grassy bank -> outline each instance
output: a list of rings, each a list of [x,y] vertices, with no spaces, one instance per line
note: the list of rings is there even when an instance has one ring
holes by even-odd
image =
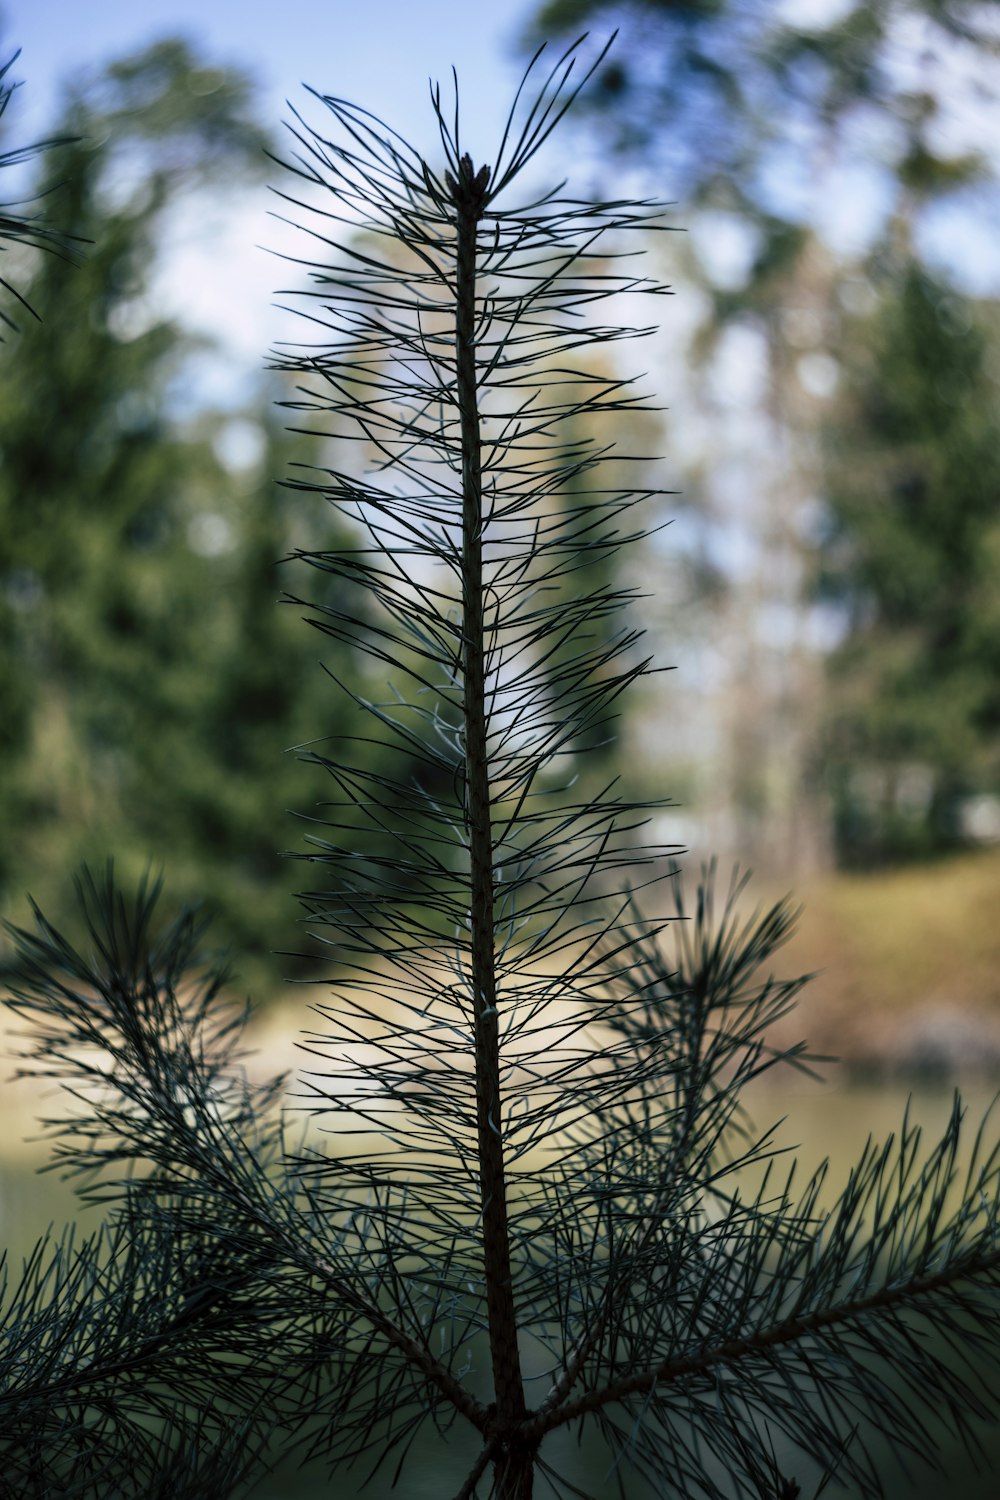
[[[783,972],[814,972],[817,976],[805,992],[796,1022],[813,1043],[858,1064],[900,1065],[910,1052],[932,1054],[936,1046],[957,1051],[986,1072],[1000,1064],[1000,850],[992,849],[910,868],[866,874],[838,873],[802,886],[796,893],[804,908],[798,933],[788,947]]]

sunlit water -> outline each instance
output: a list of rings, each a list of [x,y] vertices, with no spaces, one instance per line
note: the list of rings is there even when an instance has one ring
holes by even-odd
[[[842,1180],[870,1134],[880,1140],[899,1127],[911,1091],[903,1084],[875,1087],[819,1086],[806,1081],[756,1096],[752,1109],[758,1126],[785,1117],[777,1143],[795,1149],[803,1169],[810,1170],[829,1154],[834,1184]],[[411,1449],[399,1487],[391,1489],[395,1458],[361,1490],[369,1469],[361,1466],[330,1481],[324,1469],[284,1467],[253,1490],[256,1500],[351,1500],[363,1494],[369,1500],[403,1496],[410,1500],[445,1500],[457,1493],[477,1451],[476,1435],[457,1429],[447,1444],[431,1437]],[[74,1210],[70,1191],[54,1174],[37,1175],[29,1156],[7,1154],[0,1141],[0,1230],[15,1264],[48,1225],[59,1227]],[[983,1431],[983,1441],[989,1455],[989,1472],[976,1472],[964,1455],[942,1439],[941,1460],[944,1472],[904,1475],[889,1464],[885,1469],[887,1494],[914,1500],[1000,1500],[1000,1431]],[[608,1458],[594,1439],[580,1447],[569,1435],[557,1434],[546,1444],[545,1457],[568,1478],[602,1500],[619,1494],[615,1478],[607,1472]],[[928,1143],[942,1130],[951,1108],[952,1092],[946,1088],[913,1090],[910,1116],[924,1126]],[[990,1105],[994,1090],[979,1085],[962,1092],[968,1107],[968,1124],[974,1127]],[[645,1500],[651,1491],[633,1477],[626,1480],[627,1500]],[[790,1461],[789,1468],[802,1483],[804,1498],[813,1492],[800,1461]],[[92,1226],[88,1210],[80,1220],[84,1231]],[[1000,1136],[1000,1119],[990,1129]]]

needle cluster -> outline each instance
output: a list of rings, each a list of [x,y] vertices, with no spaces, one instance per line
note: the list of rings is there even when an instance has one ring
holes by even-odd
[[[490,165],[476,164],[435,90],[439,168],[363,110],[325,95],[331,135],[296,124],[291,204],[310,224],[309,342],[281,352],[299,429],[330,438],[330,466],[297,471],[292,487],[351,518],[354,547],[296,554],[322,586],[289,596],[321,633],[368,654],[370,740],[327,737],[307,750],[330,790],[306,831],[304,917],[335,963],[335,979],[303,1043],[308,1060],[290,1102],[318,1126],[303,1145],[287,1142],[279,1086],[247,1082],[224,972],[203,967],[192,917],[160,929],[153,887],[123,898],[110,876],[80,883],[86,938],[71,943],[37,914],[35,931],[19,931],[11,1001],[32,1035],[26,1069],[64,1081],[78,1107],[52,1124],[56,1162],[109,1209],[108,1227],[88,1242],[42,1245],[4,1306],[0,1350],[3,1473],[45,1474],[39,1495],[229,1494],[285,1446],[405,1480],[412,1441],[430,1426],[470,1455],[457,1498],[635,1494],[636,1476],[664,1497],[794,1497],[803,1465],[866,1496],[883,1493],[872,1428],[888,1433],[900,1454],[935,1458],[926,1416],[933,1409],[974,1446],[972,1419],[999,1405],[985,1372],[1000,1354],[1000,1176],[996,1157],[976,1147],[959,1182],[961,1108],[929,1152],[906,1121],[897,1140],[867,1148],[830,1208],[825,1170],[800,1186],[744,1110],[745,1087],[776,1066],[806,1066],[805,1052],[769,1040],[801,986],[769,975],[795,916],[785,902],[742,919],[739,883],[716,913],[709,873],[689,911],[669,852],[641,842],[649,811],[612,785],[585,797],[573,787],[581,747],[611,733],[619,694],[649,669],[629,619],[633,593],[607,580],[573,593],[566,580],[607,577],[591,565],[644,535],[636,510],[653,492],[604,486],[606,449],[582,434],[589,419],[643,409],[635,385],[588,362],[588,354],[648,330],[613,322],[625,294],[662,295],[631,263],[663,212],[657,204],[518,194],[527,168],[577,94],[574,46],[511,117]],[[556,1435],[594,1427],[605,1441],[609,1471],[587,1490],[561,1472]],[[655,921],[643,909],[663,879],[676,888],[671,916]],[[406,773],[393,780],[370,743],[395,747]]]

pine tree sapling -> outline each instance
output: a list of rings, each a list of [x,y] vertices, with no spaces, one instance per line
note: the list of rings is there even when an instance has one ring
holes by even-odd
[[[1000,1356],[998,1160],[975,1149],[958,1196],[960,1107],[931,1151],[907,1121],[896,1141],[866,1149],[830,1208],[822,1170],[799,1187],[742,1108],[745,1086],[780,1065],[805,1066],[803,1049],[777,1049],[768,1038],[800,989],[768,972],[794,918],[786,903],[740,918],[741,883],[717,913],[708,877],[689,910],[667,852],[641,843],[648,812],[611,785],[592,797],[575,791],[575,761],[608,735],[621,691],[649,669],[623,611],[633,597],[601,563],[643,534],[635,515],[650,491],[607,489],[585,418],[642,406],[633,384],[588,364],[587,353],[643,331],[598,320],[627,294],[659,295],[629,260],[661,217],[657,204],[518,193],[529,166],[581,88],[571,46],[525,104],[538,58],[488,166],[465,151],[458,116],[434,90],[440,168],[363,110],[323,95],[331,136],[296,122],[294,215],[311,215],[310,341],[278,357],[295,378],[298,428],[329,440],[329,466],[297,469],[292,488],[351,519],[352,546],[296,554],[323,577],[322,598],[291,597],[323,635],[367,652],[373,694],[352,693],[370,727],[367,738],[332,733],[307,750],[330,790],[307,829],[305,916],[337,967],[304,1045],[309,1061],[289,1102],[330,1134],[287,1144],[275,1084],[258,1091],[245,1080],[224,977],[200,963],[193,919],[157,929],[152,888],[125,899],[109,876],[80,885],[88,932],[71,942],[44,920],[18,933],[11,1002],[33,1036],[25,1068],[69,1083],[77,1113],[52,1123],[58,1162],[111,1211],[104,1239],[41,1249],[6,1307],[0,1349],[3,1471],[38,1457],[33,1425],[43,1411],[49,1493],[200,1495],[236,1490],[249,1466],[287,1445],[411,1488],[411,1443],[429,1427],[471,1455],[458,1498],[626,1494],[640,1479],[664,1497],[794,1497],[806,1462],[865,1496],[884,1493],[869,1438],[879,1428],[901,1454],[936,1458],[926,1416],[936,1410],[973,1446],[972,1416],[997,1412],[997,1388],[978,1375]],[[561,1472],[557,1436],[602,1435],[613,1467],[585,1488]],[[664,877],[675,885],[673,916],[654,921],[643,908]],[[352,439],[359,464],[339,467]],[[385,770],[394,748],[406,774]]]

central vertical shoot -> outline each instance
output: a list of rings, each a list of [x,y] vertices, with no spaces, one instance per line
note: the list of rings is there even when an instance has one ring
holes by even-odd
[[[461,439],[462,495],[462,643],[464,678],[465,817],[469,843],[471,896],[471,964],[473,991],[478,1143],[487,1306],[497,1417],[501,1429],[522,1419],[525,1410],[512,1283],[501,1120],[498,1013],[494,961],[494,910],[493,855],[485,686],[485,627],[483,601],[483,517],[481,451],[476,362],[476,265],[477,227],[485,207],[489,169],[485,166],[476,175],[469,155],[461,158],[457,180],[448,176],[457,215],[456,293],[456,370]]]

